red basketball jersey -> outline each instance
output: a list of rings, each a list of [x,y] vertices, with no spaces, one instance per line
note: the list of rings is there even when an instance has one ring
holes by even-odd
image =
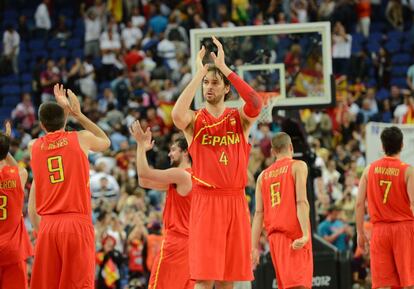
[[[70,132],[56,131],[58,132],[49,133],[35,141],[32,148],[32,158],[31,162],[36,188],[36,201],[37,213],[41,215],[56,214],[75,213],[91,215],[91,195],[89,185],[89,162],[79,143],[77,132]]]
[[[300,238],[302,235],[301,227],[297,218],[296,197],[295,182],[292,173],[292,164],[296,161],[290,158],[285,158],[278,160],[266,169],[263,171],[261,189],[264,208],[264,222],[267,233],[269,235],[274,232],[280,232],[293,239]]]
[[[226,108],[222,115],[217,118],[213,117],[205,108],[196,112],[194,127],[194,134],[192,142],[189,149],[193,162],[192,168],[194,173],[193,177],[197,180],[196,184],[209,187],[218,188],[244,189],[247,181],[247,168],[249,157],[250,147],[245,138],[240,116],[238,110],[234,108]]]
[[[5,166],[0,171],[0,266],[3,265],[16,263],[26,259],[32,254],[32,250],[28,235],[26,230],[22,213],[24,202],[24,194],[17,166]]]
[[[191,198],[191,192],[185,197],[178,194],[175,184],[170,184],[167,193],[163,215],[164,228],[168,231],[172,231],[188,236],[189,232],[189,221]]]
[[[410,207],[409,197],[407,191],[407,187],[405,179],[405,174],[409,165],[396,158],[388,157],[384,157],[371,164],[369,170],[367,178],[367,187],[368,209],[372,223],[383,222],[414,221],[414,217]]]

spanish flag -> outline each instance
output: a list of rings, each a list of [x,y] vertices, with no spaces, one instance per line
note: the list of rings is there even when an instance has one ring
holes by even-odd
[[[120,276],[118,268],[111,258],[110,257],[104,266],[104,267],[102,271],[102,276],[104,279],[106,286],[108,286],[110,288],[115,288],[116,282],[116,281],[120,279]]]
[[[107,8],[109,12],[111,12],[115,19],[118,23],[122,21],[123,13],[123,7],[122,0],[109,0],[108,2],[107,0],[108,6]]]

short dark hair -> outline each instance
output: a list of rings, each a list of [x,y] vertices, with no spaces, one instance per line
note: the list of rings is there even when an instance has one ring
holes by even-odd
[[[188,144],[185,138],[183,137],[179,137],[174,141],[174,145],[175,144],[183,151],[188,151]]]
[[[231,82],[230,81],[215,65],[209,63],[208,72],[213,72],[216,77],[218,76],[219,78],[223,79],[224,85],[227,86],[231,86]],[[228,93],[225,95],[224,99],[227,100],[231,95],[232,94],[231,89],[230,89]]]
[[[64,109],[58,104],[54,102],[46,102],[40,105],[38,114],[39,116],[39,120],[47,132],[51,132],[59,130],[63,128],[64,128],[66,119]]]
[[[1,132],[0,133],[0,161],[5,159],[6,158],[9,151],[10,143],[10,137]]]
[[[180,136],[172,143],[175,144],[184,152],[188,152],[188,144],[185,138],[185,137]],[[190,163],[192,163],[192,159],[189,153],[188,154],[188,155]]]
[[[381,134],[381,140],[383,147],[384,151],[387,156],[391,156],[397,154],[401,151],[403,144],[403,136],[402,131],[398,128],[399,127],[393,126],[384,129]]]

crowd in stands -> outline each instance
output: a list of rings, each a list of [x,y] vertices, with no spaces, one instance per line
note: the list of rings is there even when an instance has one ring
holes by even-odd
[[[414,0],[269,0],[188,0],[184,1],[102,0],[69,1],[64,0],[14,1],[8,0],[0,3],[2,39],[0,65],[0,120],[11,119],[14,127],[11,151],[18,162],[30,170],[27,143],[41,134],[36,111],[42,102],[54,99],[52,87],[57,82],[76,92],[81,99],[83,112],[107,132],[112,142],[111,149],[103,154],[94,154],[91,158],[91,186],[96,237],[98,288],[144,288],[155,255],[160,246],[162,223],[163,192],[145,190],[138,185],[135,164],[135,145],[128,132],[128,128],[135,119],[140,119],[142,128],[151,127],[156,146],[149,154],[150,165],[159,168],[169,167],[168,153],[169,145],[179,135],[179,131],[173,126],[170,113],[175,100],[191,78],[189,31],[193,28],[223,27],[328,21],[332,24],[332,48],[333,66],[336,83],[336,106],[328,109],[305,109],[300,112],[301,122],[308,136],[307,141],[316,158],[314,166],[314,187],[318,234],[341,251],[353,255],[353,280],[356,288],[369,288],[369,275],[368,258],[356,250],[354,205],[359,178],[366,163],[364,133],[365,125],[370,121],[402,123],[414,123],[414,29],[412,25],[414,13]],[[271,137],[282,128],[282,119],[276,115],[271,123],[259,122],[251,135],[252,146],[247,195],[253,213],[255,179],[262,169],[271,163],[270,146]],[[299,46],[292,45],[290,53],[293,62],[302,57]],[[77,129],[79,125],[70,119],[68,129]],[[263,242],[263,253],[268,246]]]

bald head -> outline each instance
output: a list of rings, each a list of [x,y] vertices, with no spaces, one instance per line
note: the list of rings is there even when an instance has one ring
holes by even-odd
[[[272,138],[272,149],[277,153],[281,153],[288,152],[291,144],[292,144],[290,136],[286,133],[282,132],[278,133]]]

